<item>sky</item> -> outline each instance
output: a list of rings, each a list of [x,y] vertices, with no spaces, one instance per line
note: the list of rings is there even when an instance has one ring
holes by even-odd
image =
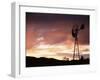
[[[78,36],[79,40],[80,52],[80,54],[85,54],[89,55],[90,54],[89,51],[89,16],[87,15],[82,15],[66,14],[60,14],[44,13],[31,13],[27,12],[26,15],[26,55],[29,56],[38,57],[42,57],[53,58],[62,60],[65,55],[71,59],[72,58],[74,42],[74,38],[72,36],[72,32],[71,34],[72,28],[76,23],[80,28],[81,24],[83,24],[85,25],[85,29],[80,31]]]

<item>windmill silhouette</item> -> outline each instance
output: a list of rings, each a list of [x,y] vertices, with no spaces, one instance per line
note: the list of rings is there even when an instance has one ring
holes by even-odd
[[[80,59],[79,44],[78,39],[79,31],[84,29],[84,24],[81,24],[81,26],[79,26],[76,24],[75,24],[72,29],[72,36],[74,39],[74,47],[73,60],[77,59],[76,58]]]

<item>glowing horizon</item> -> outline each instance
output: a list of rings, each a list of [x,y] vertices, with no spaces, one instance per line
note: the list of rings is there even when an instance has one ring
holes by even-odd
[[[27,53],[26,56],[37,57],[37,58],[44,57],[49,58],[53,58],[61,60],[63,60],[63,59],[65,56],[70,59],[69,60],[73,59],[72,58],[73,52],[73,48],[69,48],[68,46],[64,45],[45,45],[41,44],[43,45],[39,45],[35,47],[31,47],[33,48],[27,50],[26,53]],[[89,46],[87,45],[80,45],[80,55],[89,54]],[[66,55],[70,54],[70,56],[68,56]]]

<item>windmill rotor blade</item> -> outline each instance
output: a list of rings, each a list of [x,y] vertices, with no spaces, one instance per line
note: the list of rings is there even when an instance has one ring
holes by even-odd
[[[75,33],[73,28],[72,31],[72,36],[75,37]]]
[[[76,23],[74,26],[73,24],[72,33],[72,37],[76,38],[79,30],[79,27]]]

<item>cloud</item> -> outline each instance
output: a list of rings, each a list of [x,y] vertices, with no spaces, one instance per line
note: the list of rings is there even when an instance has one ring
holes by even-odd
[[[86,52],[91,51],[87,48],[80,51]]]

